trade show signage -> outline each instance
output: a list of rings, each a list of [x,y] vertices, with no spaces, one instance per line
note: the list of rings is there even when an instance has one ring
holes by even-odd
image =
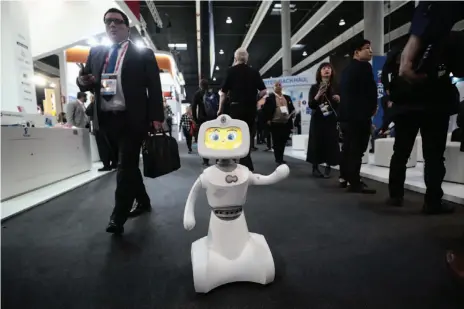
[[[288,87],[308,87],[308,92],[311,85],[311,84],[310,80],[308,76],[289,76],[285,77],[275,78],[265,79],[264,81],[266,88],[273,88],[274,84],[278,81],[281,83],[284,90]]]
[[[377,87],[377,99],[378,109],[377,114],[373,116],[372,121],[373,125],[377,128],[379,128],[382,126],[383,118],[384,113],[382,105],[382,99],[385,94],[383,85],[381,81],[383,67],[386,60],[386,56],[374,56],[372,60],[372,67],[373,73]]]

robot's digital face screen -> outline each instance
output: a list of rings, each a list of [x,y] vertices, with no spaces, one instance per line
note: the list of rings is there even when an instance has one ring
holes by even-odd
[[[240,147],[242,143],[242,130],[238,127],[227,127],[223,128],[217,127],[208,128],[205,133],[205,146],[210,149],[215,150],[231,150],[236,149]]]

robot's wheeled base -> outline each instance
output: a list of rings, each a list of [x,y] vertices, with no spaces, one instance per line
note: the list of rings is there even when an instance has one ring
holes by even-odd
[[[240,256],[233,260],[227,259],[208,247],[208,236],[204,237],[194,242],[191,248],[191,254],[195,292],[199,293],[207,293],[217,287],[228,283],[237,282],[253,282],[261,284],[269,284],[274,280],[275,274],[275,269],[273,257],[269,247],[263,235],[250,233],[250,237]]]

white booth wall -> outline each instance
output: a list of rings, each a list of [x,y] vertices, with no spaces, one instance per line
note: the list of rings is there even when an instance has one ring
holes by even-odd
[[[104,32],[103,15],[109,8],[115,7],[127,12],[123,6],[123,1],[105,0],[97,0],[71,1],[57,0],[53,1],[47,0],[38,0],[36,1],[27,1],[26,13],[29,20],[32,51],[32,55],[34,59],[42,58],[74,45],[79,41],[86,40],[93,36]],[[128,15],[130,22],[134,21],[130,14]]]

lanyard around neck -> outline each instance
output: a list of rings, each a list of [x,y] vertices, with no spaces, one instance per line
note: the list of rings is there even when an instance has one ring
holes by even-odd
[[[121,52],[118,57],[117,63],[116,64],[115,69],[113,73],[117,73],[120,65],[121,59],[123,59],[128,48],[130,42],[126,41],[120,44],[124,45],[122,48]],[[103,72],[105,72],[109,61],[111,49],[110,50],[106,58],[103,70]]]

